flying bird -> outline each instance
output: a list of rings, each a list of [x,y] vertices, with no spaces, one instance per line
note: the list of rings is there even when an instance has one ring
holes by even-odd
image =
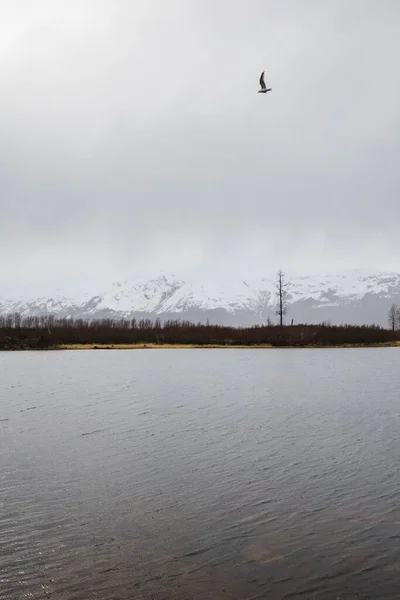
[[[265,71],[264,70],[261,74],[259,82],[261,87],[261,90],[258,91],[258,93],[267,93],[267,92],[272,90],[272,88],[267,88],[265,83],[264,78]]]

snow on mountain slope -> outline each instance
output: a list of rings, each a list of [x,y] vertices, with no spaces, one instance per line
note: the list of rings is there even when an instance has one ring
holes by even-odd
[[[170,312],[184,312],[188,309],[194,307],[204,310],[212,310],[218,308],[223,308],[231,312],[242,309],[256,308],[258,299],[259,290],[243,281],[215,281],[211,280],[206,282],[185,281],[173,275],[167,276],[163,275],[151,280],[137,279],[115,283],[109,291],[102,295],[102,300],[98,308],[110,308],[116,311],[129,312],[134,306],[136,311],[161,313]]]
[[[215,277],[208,275],[200,278],[196,275],[181,277],[171,274],[162,274],[149,279],[134,277],[113,284],[102,294],[87,294],[83,297],[73,299],[58,292],[52,296],[33,299],[25,297],[0,300],[0,314],[18,312],[25,316],[45,314],[91,318],[114,316],[131,317],[135,314],[139,316],[185,318],[203,321],[208,318],[212,321],[236,325],[264,322],[269,317],[275,320],[276,288],[274,279],[263,278],[243,279],[230,277],[226,275]],[[319,276],[306,276],[288,277],[289,285],[288,289],[289,315],[297,321],[317,322],[323,320],[334,322],[371,323],[386,324],[387,308],[393,300],[400,304],[400,274],[358,270],[344,273]]]
[[[329,296],[333,294],[342,301],[350,301],[361,298],[368,294],[373,294],[386,295],[389,299],[394,291],[398,290],[400,283],[400,274],[396,273],[369,273],[365,271],[357,270],[347,274],[329,275],[318,278],[312,277],[298,277],[291,280],[290,293],[294,300],[312,298],[326,305],[329,303]]]
[[[173,275],[163,275],[150,280],[138,279],[116,283],[104,294],[98,308],[110,308],[116,311],[130,312],[133,306],[137,311],[163,313],[168,312],[181,312],[194,307],[204,310],[223,308],[231,312],[243,309],[255,310],[261,302],[273,309],[276,299],[276,288],[274,279],[242,280],[221,280],[211,279],[207,281],[183,280]],[[319,276],[299,276],[288,279],[289,283],[288,292],[291,302],[313,299],[322,305],[326,305],[352,301],[363,298],[367,294],[380,294],[390,298],[400,286],[400,274],[392,273],[370,273],[363,271],[353,271],[346,274]]]

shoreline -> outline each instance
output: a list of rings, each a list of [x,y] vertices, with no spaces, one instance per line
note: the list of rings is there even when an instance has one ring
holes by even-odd
[[[55,347],[49,348],[49,350],[123,350],[146,349],[306,349],[345,348],[400,347],[400,341],[365,344],[361,343],[315,345],[310,344],[304,345],[287,345],[255,344],[251,345],[217,344],[164,344],[148,343],[126,344],[62,344]]]
[[[31,351],[35,352],[58,351],[108,350],[137,350],[150,349],[154,350],[187,349],[238,349],[257,349],[262,350],[285,349],[289,350],[298,349],[340,349],[375,348],[400,348],[400,341],[392,341],[388,342],[360,343],[322,344],[295,344],[291,345],[287,344],[282,345],[262,344],[250,344],[246,345],[242,344],[184,344],[180,343],[172,344],[151,343],[113,344],[63,344],[53,345],[46,347],[16,347],[0,348],[0,353],[5,352],[22,352]]]

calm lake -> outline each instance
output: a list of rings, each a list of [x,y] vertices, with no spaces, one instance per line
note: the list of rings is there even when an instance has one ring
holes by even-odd
[[[400,598],[400,348],[279,350],[205,349],[0,353],[0,599],[105,600],[147,599],[163,600],[296,599],[309,600],[396,599]]]

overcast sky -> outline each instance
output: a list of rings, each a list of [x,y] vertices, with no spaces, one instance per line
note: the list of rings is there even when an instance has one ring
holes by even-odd
[[[182,274],[186,271],[237,272],[239,276],[275,272],[279,267],[290,273],[311,273],[357,267],[400,270],[400,79],[400,0],[155,0],[14,0],[2,3],[0,31],[0,296],[17,289],[24,282],[36,291],[55,284],[63,287],[96,286],[128,274],[153,274],[162,268]],[[271,94],[258,94],[260,72],[265,69]]]

